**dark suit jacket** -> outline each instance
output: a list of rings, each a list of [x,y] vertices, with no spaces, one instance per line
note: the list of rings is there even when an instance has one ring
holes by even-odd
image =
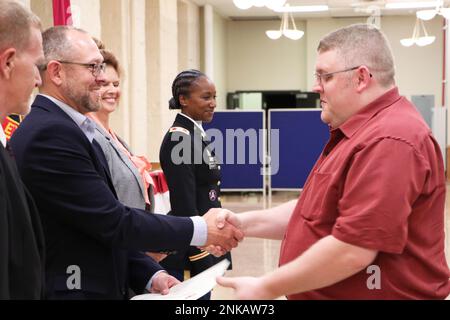
[[[34,197],[42,219],[46,241],[47,257],[46,261],[47,297],[58,299],[81,298],[122,299],[127,297],[127,286],[131,287],[136,293],[142,292],[151,275],[161,267],[138,251],[175,250],[191,242],[193,231],[193,225],[191,219],[149,214],[143,210],[127,208],[117,200],[105,158],[100,147],[95,141],[91,144],[79,127],[64,111],[47,98],[39,95],[33,103],[31,112],[16,131],[11,141],[19,171],[24,182]],[[74,274],[67,271],[72,266],[77,266],[81,272],[81,289],[74,289],[69,286]]]
[[[43,270],[44,258],[44,242],[42,229],[37,210],[31,197],[23,185],[14,162],[4,147],[0,143],[0,300],[9,299],[39,299],[43,297],[44,274]]]
[[[171,207],[170,215],[183,216],[204,215],[209,209],[221,207],[220,198],[220,181],[221,177],[220,166],[212,151],[208,148],[209,140],[202,138],[200,129],[191,121],[183,115],[178,114],[171,128],[183,128],[179,130],[169,130],[164,137],[160,150],[160,163],[168,183]],[[190,269],[192,274],[196,274],[215,264],[218,260],[211,255],[196,259],[202,256],[200,249],[193,247],[187,247],[183,250],[179,250],[177,254],[171,255],[162,261],[161,265],[169,269]],[[180,164],[172,159],[172,153],[180,154],[187,163]],[[228,253],[226,257],[231,261],[231,257]],[[183,144],[184,149],[178,152]],[[207,155],[207,159],[203,158],[203,154]]]

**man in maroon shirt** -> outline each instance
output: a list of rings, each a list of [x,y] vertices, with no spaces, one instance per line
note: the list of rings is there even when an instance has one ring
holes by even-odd
[[[359,24],[343,28],[331,33],[322,39],[318,47],[314,90],[320,94],[323,121],[330,125],[331,137],[310,174],[299,199],[265,211],[256,211],[235,215],[229,214],[228,220],[242,227],[245,235],[283,240],[280,257],[280,268],[259,278],[218,278],[219,284],[234,288],[238,299],[270,299],[285,295],[290,299],[443,299],[450,294],[449,270],[445,260],[444,243],[444,230],[445,182],[443,162],[439,147],[420,115],[406,98],[400,96],[394,80],[395,70],[391,50],[384,35],[377,29],[371,26]]]

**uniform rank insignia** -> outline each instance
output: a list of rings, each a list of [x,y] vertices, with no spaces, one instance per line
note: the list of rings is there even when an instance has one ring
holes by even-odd
[[[170,133],[179,132],[183,133],[187,135],[191,135],[190,134],[189,130],[186,129],[181,127],[171,127],[169,130]]]

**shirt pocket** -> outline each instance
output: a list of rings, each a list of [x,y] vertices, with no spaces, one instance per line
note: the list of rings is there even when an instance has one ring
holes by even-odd
[[[331,218],[333,212],[327,212],[333,209],[329,207],[329,203],[335,203],[336,194],[332,187],[333,173],[323,173],[315,172],[302,192],[301,199],[301,205],[300,212],[303,217],[307,220],[327,219],[327,217]],[[331,211],[335,211],[336,207],[335,208]]]

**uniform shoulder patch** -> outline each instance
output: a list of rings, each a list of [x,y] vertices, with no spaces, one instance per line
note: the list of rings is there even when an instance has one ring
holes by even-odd
[[[171,127],[169,130],[170,133],[179,132],[183,133],[187,135],[191,135],[190,134],[189,130],[186,129],[181,127]]]

